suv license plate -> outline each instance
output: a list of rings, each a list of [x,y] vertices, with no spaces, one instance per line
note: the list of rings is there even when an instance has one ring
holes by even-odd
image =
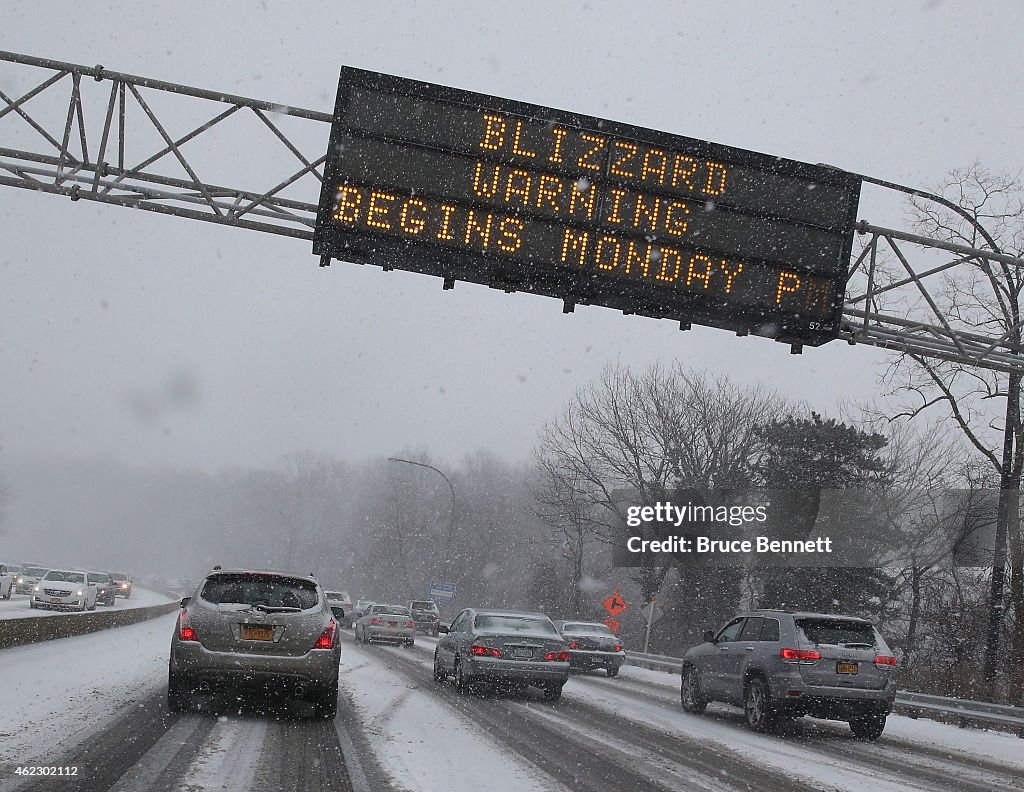
[[[387,624],[389,628],[394,628],[398,627],[398,625],[397,621],[388,621]]]
[[[245,640],[270,641],[273,639],[273,632],[271,627],[258,627],[241,625],[241,638]]]
[[[859,666],[857,662],[843,661],[838,661],[836,664],[836,672],[839,674],[858,674]]]
[[[51,604],[60,604],[62,599],[58,598],[51,598]]]

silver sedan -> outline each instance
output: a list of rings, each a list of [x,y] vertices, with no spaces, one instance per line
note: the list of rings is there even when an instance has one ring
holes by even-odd
[[[354,637],[357,642],[368,643],[376,641],[397,643],[412,647],[415,642],[415,623],[408,608],[400,605],[373,604],[364,615],[355,622]]]
[[[570,661],[569,647],[548,617],[542,613],[470,609],[462,610],[450,627],[440,626],[441,637],[434,655],[434,681],[443,683],[449,675],[454,675],[456,688],[464,693],[486,685],[505,685],[519,689],[532,684],[543,691],[545,700],[553,701],[559,699],[569,675]]]

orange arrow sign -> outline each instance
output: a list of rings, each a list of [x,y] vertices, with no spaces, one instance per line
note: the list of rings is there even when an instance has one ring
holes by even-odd
[[[604,607],[611,617],[616,617],[625,611],[628,607],[621,595],[617,589],[613,594],[606,598],[603,602]]]

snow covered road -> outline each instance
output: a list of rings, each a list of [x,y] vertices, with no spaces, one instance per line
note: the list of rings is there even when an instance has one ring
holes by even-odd
[[[737,710],[712,706],[703,717],[680,711],[675,676],[626,666],[617,679],[573,675],[559,703],[543,702],[534,690],[520,697],[497,693],[463,696],[431,679],[432,639],[418,637],[415,649],[356,645],[344,632],[340,712],[335,722],[310,720],[311,706],[301,703],[243,708],[207,705],[181,717],[167,712],[165,697],[167,650],[174,614],[141,624],[0,651],[0,791],[57,789],[102,792],[296,789],[365,792],[478,792],[564,792],[725,790],[840,790],[882,792],[901,790],[1006,790],[1019,788],[1024,774],[1024,753],[1015,737],[893,717],[885,736],[875,745],[854,741],[845,725],[803,718],[777,735],[758,735],[747,731]],[[77,766],[77,777],[24,779],[12,774],[16,765]]]

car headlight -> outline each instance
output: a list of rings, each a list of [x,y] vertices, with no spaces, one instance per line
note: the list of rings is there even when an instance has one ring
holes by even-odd
[[[77,596],[82,596],[83,594],[84,593],[80,590],[77,592]]]
[[[23,578],[19,576],[19,577],[16,578],[16,583],[19,584],[23,584],[24,582]]]
[[[38,592],[40,591],[40,587],[38,585],[34,586],[34,592]]]

